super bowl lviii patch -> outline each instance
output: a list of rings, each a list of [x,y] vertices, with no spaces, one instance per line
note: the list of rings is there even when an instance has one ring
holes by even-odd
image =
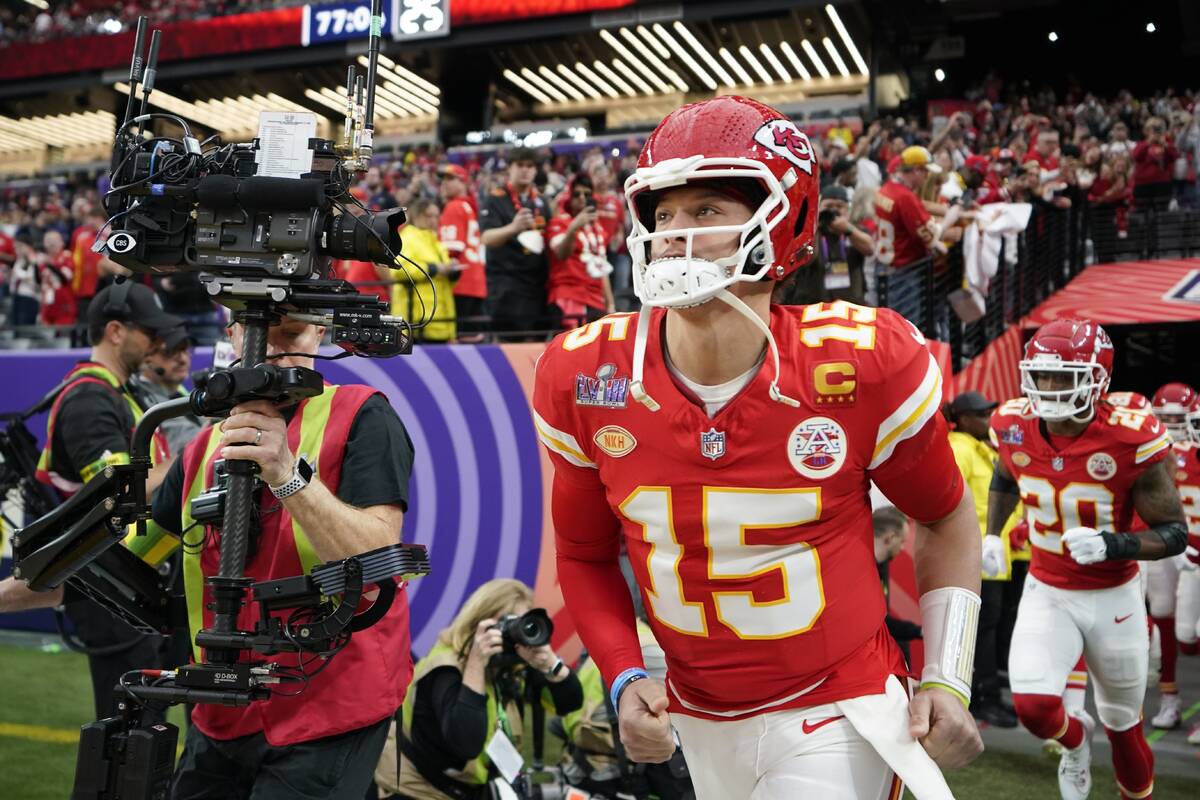
[[[608,363],[600,366],[594,376],[588,376],[581,372],[577,374],[575,387],[576,401],[577,405],[612,408],[625,408],[627,400],[629,377],[617,377],[615,364]]]

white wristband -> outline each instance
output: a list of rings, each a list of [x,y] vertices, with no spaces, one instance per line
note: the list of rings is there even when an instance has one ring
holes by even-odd
[[[921,676],[921,686],[936,685],[949,690],[958,695],[966,705],[970,700],[977,627],[981,600],[977,594],[961,587],[944,587],[923,594],[919,600],[925,649],[925,661]]]

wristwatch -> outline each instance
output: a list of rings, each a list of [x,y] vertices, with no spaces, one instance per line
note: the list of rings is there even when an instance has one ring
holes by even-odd
[[[561,658],[558,658],[553,666],[542,674],[551,677],[557,677],[562,672],[569,671],[569,669],[565,663]]]
[[[291,479],[279,486],[269,486],[271,493],[278,499],[284,499],[304,489],[312,479],[313,469],[303,457],[296,459]]]

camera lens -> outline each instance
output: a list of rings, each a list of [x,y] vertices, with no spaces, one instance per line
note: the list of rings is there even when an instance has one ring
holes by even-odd
[[[330,218],[327,228],[327,251],[330,256],[339,259],[371,262],[394,267],[389,251],[394,255],[401,251],[399,229],[407,220],[403,209],[397,208],[384,211],[356,216],[347,212]]]

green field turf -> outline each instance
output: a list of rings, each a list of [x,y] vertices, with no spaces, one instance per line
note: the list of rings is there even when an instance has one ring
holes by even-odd
[[[69,797],[75,761],[75,743],[52,740],[66,738],[91,716],[91,699],[86,663],[82,656],[65,652],[52,653],[0,645],[0,672],[4,687],[0,704],[0,798],[27,800],[62,800]],[[959,800],[1036,800],[1057,798],[1056,761],[1042,757],[989,751],[969,768],[948,774],[949,782]],[[1159,776],[1154,796],[1158,800],[1183,800],[1197,797],[1196,782],[1181,777]],[[1110,767],[1095,764],[1093,799],[1117,798],[1117,792]],[[558,741],[551,735],[546,735],[547,762],[556,757]],[[23,727],[13,730],[12,726],[41,726],[32,731]],[[174,715],[172,721],[182,726],[181,715]]]

